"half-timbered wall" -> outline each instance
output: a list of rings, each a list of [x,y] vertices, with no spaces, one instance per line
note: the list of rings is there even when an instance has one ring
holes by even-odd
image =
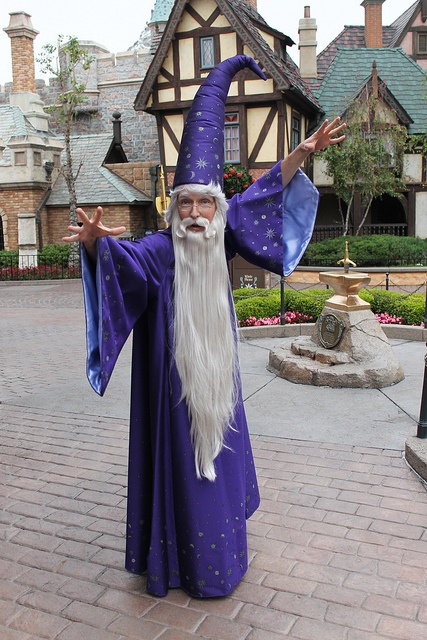
[[[168,173],[172,173],[175,167],[186,114],[197,90],[211,69],[201,69],[200,39],[206,37],[213,38],[215,64],[238,53],[255,57],[249,46],[242,41],[225,16],[220,13],[215,0],[193,0],[186,7],[179,22],[147,104],[147,110],[156,114],[159,134],[161,161]],[[270,78],[264,82],[249,70],[242,70],[231,84],[226,107],[228,113],[238,113],[240,130],[240,163],[252,170],[266,169],[291,150],[292,115],[296,106],[286,105],[282,92],[276,90],[274,81]],[[279,46],[272,34],[261,31],[262,36],[273,50],[277,50]],[[301,113],[301,126],[305,132],[305,121]]]

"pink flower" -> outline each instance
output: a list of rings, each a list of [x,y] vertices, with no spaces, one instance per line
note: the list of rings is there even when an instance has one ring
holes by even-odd
[[[252,316],[248,317],[247,320],[239,322],[241,327],[262,326],[277,325],[281,324],[281,320],[280,315],[276,315],[278,316],[260,318],[258,319]],[[296,312],[290,311],[285,311],[285,324],[292,324],[312,322],[313,318],[311,316],[303,314],[297,311]]]
[[[380,324],[397,324],[402,325],[403,323],[402,318],[394,315],[393,316],[383,312],[379,314],[375,314],[376,318]]]

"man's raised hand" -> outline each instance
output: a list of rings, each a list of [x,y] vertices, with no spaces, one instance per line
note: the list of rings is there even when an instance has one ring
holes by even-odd
[[[81,226],[68,226],[68,231],[70,231],[72,235],[64,237],[63,241],[71,243],[77,241],[91,245],[95,244],[97,238],[108,236],[117,236],[123,233],[127,229],[123,226],[109,228],[103,225],[101,221],[103,211],[102,207],[97,207],[96,211],[91,220],[81,208],[77,208],[76,212],[82,224]]]
[[[340,118],[338,117],[331,122],[326,119],[315,133],[314,133],[302,143],[306,150],[312,153],[316,151],[320,151],[332,144],[336,144],[341,142],[345,139],[345,135],[338,135],[345,129],[346,125],[345,123],[340,123]]]

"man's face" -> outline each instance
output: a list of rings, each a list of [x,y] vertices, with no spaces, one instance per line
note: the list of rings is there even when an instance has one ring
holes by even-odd
[[[179,196],[177,200],[179,217],[182,221],[188,219],[194,220],[194,224],[190,224],[187,228],[189,230],[196,233],[205,231],[205,226],[200,225],[196,222],[198,218],[203,218],[209,223],[211,223],[214,217],[216,210],[216,206],[215,199],[210,196],[202,194],[196,194],[189,192],[182,192]]]

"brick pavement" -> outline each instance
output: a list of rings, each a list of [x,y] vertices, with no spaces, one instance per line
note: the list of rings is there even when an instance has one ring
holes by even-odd
[[[312,640],[372,640],[376,639],[425,640],[427,632],[427,494],[424,486],[406,464],[399,451],[317,443],[261,436],[252,438],[262,497],[261,507],[249,522],[250,567],[243,581],[229,598],[196,601],[177,589],[161,600],[144,593],[144,578],[128,574],[123,568],[127,441],[127,420],[20,406],[19,399],[61,375],[71,383],[81,364],[77,361],[84,349],[81,332],[83,321],[79,290],[71,283],[62,298],[63,285],[58,285],[58,305],[55,301],[55,287],[0,287],[0,349],[3,365],[0,387],[1,438],[0,443],[0,640],[114,640],[134,638],[141,640],[189,640],[196,637],[223,640],[278,640],[284,637]],[[16,341],[13,349],[4,335],[12,327]],[[32,369],[30,380],[25,367],[25,353]]]

